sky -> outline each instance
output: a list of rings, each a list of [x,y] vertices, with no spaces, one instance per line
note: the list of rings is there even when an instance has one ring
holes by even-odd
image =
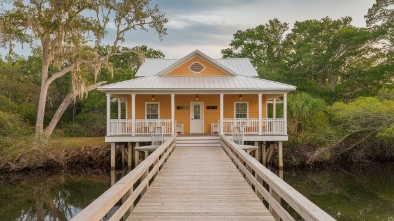
[[[353,18],[353,25],[359,27],[365,27],[364,15],[366,15],[368,10],[375,2],[375,0],[152,0],[152,5],[158,5],[159,9],[166,14],[170,21],[166,25],[168,34],[160,41],[158,36],[153,30],[145,31],[136,30],[129,33],[125,36],[125,41],[124,46],[131,47],[141,45],[145,45],[156,50],[161,50],[169,59],[182,57],[197,49],[213,58],[221,58],[221,50],[229,47],[233,34],[240,30],[245,30],[249,28],[254,28],[259,25],[265,24],[271,19],[277,18],[282,22],[288,22],[291,28],[295,21],[302,21],[310,19],[321,19],[328,16],[333,19],[338,19],[342,17],[349,16]]]

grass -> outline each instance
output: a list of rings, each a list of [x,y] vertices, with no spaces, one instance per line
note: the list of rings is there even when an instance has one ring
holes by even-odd
[[[51,138],[48,144],[49,148],[77,148],[92,147],[105,146],[106,144],[104,138],[105,137],[58,137],[54,138]]]

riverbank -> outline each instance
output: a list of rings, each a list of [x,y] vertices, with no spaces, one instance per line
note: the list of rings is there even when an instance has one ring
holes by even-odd
[[[104,141],[104,137],[53,137],[46,145],[36,146],[34,147],[30,137],[19,137],[15,139],[8,138],[0,140],[0,173],[11,173],[37,171],[41,170],[48,171],[86,171],[99,170],[110,171],[110,145]],[[308,159],[314,152],[305,147],[303,151],[285,147],[284,148],[284,158],[285,168],[295,168],[303,170],[314,169],[331,170],[335,168],[340,168],[349,165],[370,164],[377,163],[394,162],[394,157],[382,158],[377,158],[354,163],[342,162],[340,158],[336,159],[331,158],[327,160],[318,161],[311,164],[307,163]],[[274,169],[278,163],[277,152],[274,153],[272,165]],[[119,152],[116,156],[120,156]]]
[[[71,171],[76,170],[80,171],[89,170],[110,170],[110,145],[104,142],[104,138],[100,137],[79,137],[63,138],[52,138],[46,145],[38,146],[33,146],[32,142],[27,138],[22,138],[12,141],[8,139],[8,145],[3,145],[0,150],[0,173],[25,172],[40,170],[67,170]]]

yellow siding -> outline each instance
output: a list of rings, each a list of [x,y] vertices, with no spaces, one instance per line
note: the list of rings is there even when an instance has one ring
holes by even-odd
[[[211,123],[217,123],[220,117],[220,95],[198,95],[198,101],[196,99],[196,95],[175,95],[175,118],[178,124],[184,124],[184,134],[190,134],[190,102],[201,102],[204,103],[204,133],[208,134],[211,133]],[[160,102],[160,119],[171,119],[171,95],[155,95],[154,101],[152,101],[152,95],[136,95],[136,119],[145,119],[145,102]],[[242,100],[240,100],[239,95],[224,95],[224,118],[234,118],[234,102],[248,102],[248,118],[258,118],[258,94],[253,95],[242,95]],[[263,111],[262,117],[266,118],[266,96],[263,94],[262,103]],[[131,96],[128,97],[128,118],[131,119]],[[177,110],[176,106],[187,106],[187,110]],[[212,109],[208,110],[206,106],[217,106],[219,109]]]
[[[227,74],[217,68],[198,56],[196,56],[185,63],[183,64],[179,67],[166,74],[166,76],[220,76],[227,75]],[[198,62],[202,64],[205,68],[201,73],[195,73],[190,70],[189,67],[193,62]]]

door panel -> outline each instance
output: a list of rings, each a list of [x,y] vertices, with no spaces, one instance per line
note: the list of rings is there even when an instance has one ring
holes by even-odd
[[[203,103],[191,103],[190,107],[190,133],[202,133],[204,132],[203,128],[204,122],[203,118],[204,118],[203,112],[204,108],[202,107],[204,107]]]

